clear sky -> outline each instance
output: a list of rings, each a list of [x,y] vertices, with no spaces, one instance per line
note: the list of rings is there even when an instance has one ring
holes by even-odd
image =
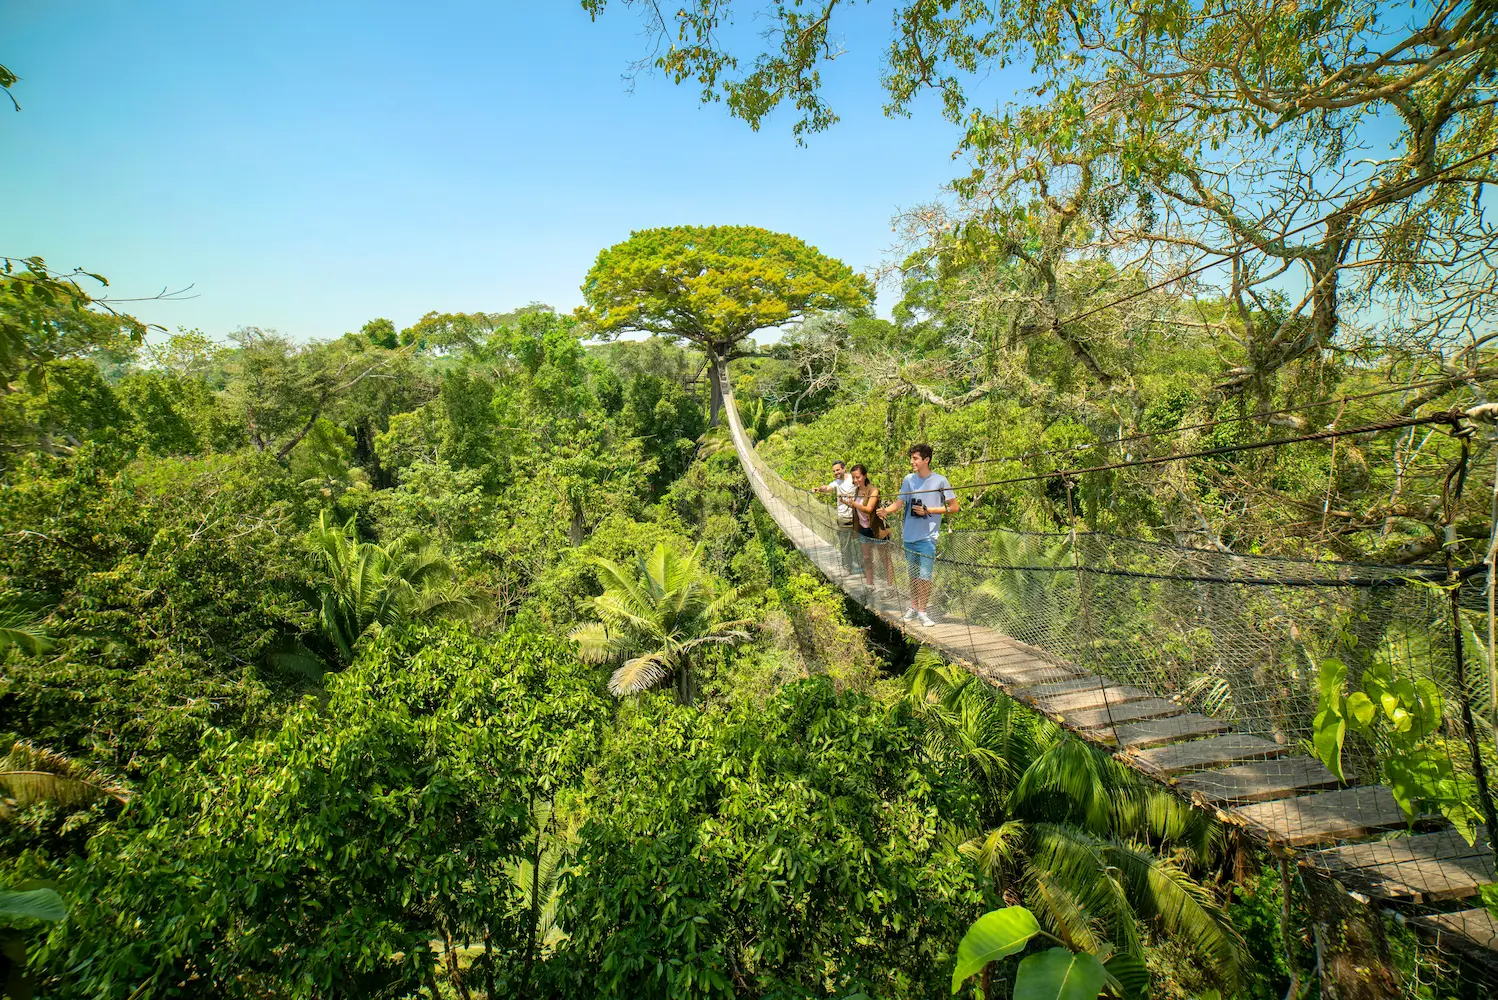
[[[928,98],[911,120],[883,118],[877,66],[888,36],[888,13],[860,7],[847,52],[828,72],[840,125],[797,148],[784,113],[757,133],[659,75],[644,75],[631,90],[621,77],[646,44],[637,15],[621,7],[592,25],[574,0],[410,4],[323,2],[235,4],[79,0],[69,4],[10,5],[0,61],[23,78],[13,89],[24,111],[0,111],[1,254],[44,256],[53,267],[83,266],[109,277],[112,295],[137,296],[192,284],[196,299],[131,305],[140,318],[168,327],[197,327],[219,338],[240,325],[270,326],[299,338],[336,336],[380,315],[405,326],[427,311],[503,311],[537,300],[568,310],[580,302],[579,283],[598,251],[638,228],[671,224],[750,223],[795,234],[862,270],[885,259],[896,212],[932,198],[959,169],[949,158],[957,136]],[[990,79],[982,89],[1001,100],[1012,81]],[[894,290],[883,289],[879,311],[888,313]]]

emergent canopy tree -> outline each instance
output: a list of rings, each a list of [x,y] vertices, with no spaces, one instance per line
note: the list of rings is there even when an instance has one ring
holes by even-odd
[[[792,323],[820,311],[843,309],[855,312],[866,310],[873,300],[872,284],[841,261],[828,257],[796,237],[747,226],[678,226],[636,231],[625,241],[601,252],[582,287],[587,306],[578,313],[602,335],[641,331],[687,340],[707,352],[712,382],[711,423],[716,424],[722,400],[714,363],[744,356],[739,346],[756,331]]]
[[[1226,391],[1261,388],[1278,368],[1331,346],[1356,307],[1382,307],[1406,337],[1427,345],[1487,340],[1498,280],[1489,263],[1496,239],[1483,214],[1483,194],[1495,181],[1493,112],[1498,96],[1498,8],[1478,0],[1412,5],[1363,0],[1307,5],[1221,0],[1198,4],[1174,0],[1078,5],[1066,0],[904,1],[896,5],[883,78],[892,115],[907,113],[915,97],[927,88],[941,93],[945,116],[964,130],[960,148],[974,155],[976,171],[958,190],[969,194],[985,176],[1021,206],[1048,187],[1060,204],[1072,204],[1099,227],[1099,246],[1160,279],[1180,278],[1204,261],[1221,263],[1198,279],[1205,291],[1227,297],[1235,311],[1220,385]],[[643,10],[660,46],[653,64],[679,83],[691,78],[754,127],[784,102],[798,109],[797,136],[837,121],[822,92],[821,66],[840,55],[837,28],[864,7],[840,0],[766,5],[767,45],[750,62],[724,46],[725,27],[744,2],[702,0],[665,15],[656,4],[620,0]],[[975,76],[1018,60],[1031,65],[1037,81],[1022,101],[995,112],[974,107],[965,87]],[[608,0],[584,0],[583,7],[597,17]]]

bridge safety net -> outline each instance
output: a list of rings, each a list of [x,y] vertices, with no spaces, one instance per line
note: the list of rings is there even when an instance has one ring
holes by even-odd
[[[1498,947],[1498,935],[1480,908],[1479,887],[1494,881],[1494,861],[1485,833],[1493,818],[1478,785],[1494,767],[1494,670],[1489,659],[1486,574],[1453,574],[1445,567],[1300,560],[1202,549],[1085,531],[1032,532],[964,527],[962,514],[943,519],[934,557],[927,625],[909,615],[922,565],[901,543],[901,516],[892,516],[889,541],[867,540],[838,520],[833,499],[788,482],[762,460],[743,428],[724,378],[730,431],[754,491],[794,546],[851,598],[1090,740],[1128,755],[1129,761],[1284,854],[1332,874],[1351,890],[1389,901],[1410,918],[1446,923],[1454,937]]]

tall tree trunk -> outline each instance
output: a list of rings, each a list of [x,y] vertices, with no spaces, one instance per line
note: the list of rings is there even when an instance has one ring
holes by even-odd
[[[539,896],[540,866],[543,850],[543,829],[537,829],[532,859],[533,865],[530,894],[531,898],[526,928],[527,940],[524,963],[518,995],[523,996],[528,993],[537,946],[539,918],[541,910],[541,902]],[[534,797],[532,795],[530,812],[534,817]]]
[[[569,539],[571,547],[575,548],[581,545],[585,537],[585,524],[583,512],[579,501],[574,498],[571,502],[571,515],[569,527]]]
[[[1333,881],[1303,870],[1302,877],[1320,958],[1321,994],[1324,1000],[1397,1000],[1403,995],[1399,978],[1393,968],[1382,919],[1374,908],[1355,899]]]
[[[483,941],[484,947],[485,985],[487,1000],[497,1000],[495,973],[495,966],[492,947],[492,932],[490,922],[486,919],[484,929]]]
[[[709,348],[709,355],[708,366],[710,382],[710,428],[717,426],[723,403],[723,393],[717,352]]]

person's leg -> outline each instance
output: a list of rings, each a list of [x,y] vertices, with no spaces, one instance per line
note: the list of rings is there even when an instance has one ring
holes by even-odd
[[[919,543],[910,541],[902,541],[906,559],[907,579],[909,594],[908,608],[905,616],[907,620],[913,620],[918,610],[916,606],[918,581],[920,577],[920,562],[921,558],[918,548]]]
[[[885,539],[878,542],[879,557],[881,562],[885,584],[890,587],[894,587],[895,583],[893,574],[890,539]]]
[[[847,525],[839,525],[839,542],[844,574],[853,575],[858,572],[857,547],[857,540],[856,529]]]
[[[872,552],[872,540],[865,536],[860,535],[860,540],[862,552],[865,582],[871,589],[874,585],[874,566]]]
[[[914,544],[917,555],[917,571],[911,581],[911,591],[912,603],[918,611],[924,612],[932,594],[932,574],[936,568],[936,542],[932,539],[922,539]]]

